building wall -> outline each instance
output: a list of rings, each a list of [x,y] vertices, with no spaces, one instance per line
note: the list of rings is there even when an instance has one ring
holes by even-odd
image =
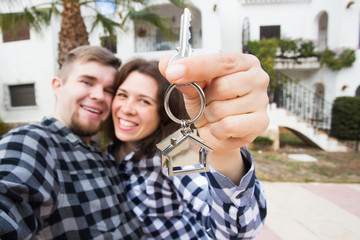
[[[331,102],[337,97],[345,95],[354,96],[357,87],[360,86],[360,61],[359,42],[360,4],[357,2],[347,9],[348,0],[326,0],[282,1],[264,0],[262,1],[242,1],[247,3],[242,5],[243,18],[248,17],[250,21],[250,40],[259,40],[260,31],[260,26],[275,25],[281,25],[281,36],[285,38],[289,38],[293,39],[300,38],[308,40],[318,40],[318,22],[321,13],[326,12],[328,15],[328,47],[333,50],[340,49],[346,47],[356,49],[357,60],[353,67],[339,71],[333,71],[326,67],[321,68],[317,70],[301,71],[290,70],[291,77],[301,77],[301,84],[312,90],[315,83],[322,83],[325,87],[325,99]],[[350,86],[342,91],[344,85]],[[261,4],[254,2],[262,2]]]
[[[344,0],[264,0],[260,1],[242,0],[211,1],[195,0],[191,2],[195,8],[199,10],[201,16],[202,36],[202,48],[193,50],[195,55],[213,52],[234,52],[241,53],[242,29],[243,20],[248,17],[250,21],[250,39],[258,41],[260,26],[271,25],[281,25],[281,33],[283,37],[311,39],[317,40],[318,30],[318,17],[324,11],[328,13],[328,44],[331,49],[346,47],[358,49],[359,43],[359,29],[360,3],[357,2],[347,9],[346,4],[350,1]],[[60,19],[55,19],[52,24],[42,35],[31,31],[31,40],[3,43],[0,36],[0,117],[6,122],[14,123],[19,122],[40,121],[43,115],[51,115],[54,107],[55,100],[51,87],[51,80],[58,70],[57,55],[58,33],[60,29]],[[331,101],[338,96],[346,95],[354,96],[356,89],[360,84],[360,53],[357,49],[357,61],[352,68],[335,72],[325,68],[307,71],[291,71],[292,76],[302,78],[301,83],[312,89],[315,83],[323,83],[325,87],[325,98]],[[5,84],[28,83],[35,81],[37,107],[10,109],[6,107]],[[117,39],[117,55],[124,63],[135,56],[151,59],[157,59],[166,54],[173,54],[174,50],[170,51],[135,53],[133,24],[129,23],[127,32],[119,32]],[[95,45],[100,45],[100,38],[103,34],[99,28],[90,34],[90,44]],[[86,16],[85,20],[90,30],[90,16]],[[343,90],[344,85],[349,86]],[[158,1],[162,4],[166,1]]]
[[[51,115],[53,110],[55,101],[51,87],[51,81],[57,69],[57,40],[57,33],[55,28],[48,28],[42,35],[30,30],[30,40],[19,41],[4,43],[2,41],[2,37],[0,37],[0,96],[0,116],[5,122],[12,123],[20,123],[41,120],[41,116],[47,115]],[[15,107],[11,108],[9,105],[9,98],[7,92],[7,85],[20,84],[25,84],[28,83],[35,83],[36,106],[24,107]]]

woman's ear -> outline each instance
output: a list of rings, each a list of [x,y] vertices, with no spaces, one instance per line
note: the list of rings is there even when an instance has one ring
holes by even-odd
[[[62,80],[60,78],[56,77],[55,76],[52,80],[52,88],[54,93],[57,98],[61,92]]]

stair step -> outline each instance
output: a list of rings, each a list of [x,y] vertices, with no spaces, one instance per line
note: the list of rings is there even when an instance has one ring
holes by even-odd
[[[277,108],[275,104],[270,104],[272,105],[268,108],[269,118],[279,126],[286,127],[294,130],[300,133],[306,137],[315,144],[326,151],[337,152],[335,151],[343,152],[347,152],[347,147],[342,145],[335,139],[330,137],[325,133],[317,130],[312,126],[307,121],[299,119],[295,114],[289,114],[286,109],[282,108]]]

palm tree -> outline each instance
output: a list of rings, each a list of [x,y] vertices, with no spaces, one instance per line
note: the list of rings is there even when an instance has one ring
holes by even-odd
[[[136,22],[146,21],[154,25],[170,37],[171,33],[167,25],[171,21],[154,13],[148,5],[150,1],[144,0],[49,0],[49,2],[23,7],[21,12],[14,12],[0,13],[0,27],[2,32],[10,30],[16,31],[17,28],[23,24],[27,24],[37,32],[41,32],[45,27],[49,26],[54,15],[61,15],[61,29],[59,33],[58,58],[58,62],[61,67],[66,53],[76,47],[89,44],[88,34],[81,11],[80,7],[84,6],[94,12],[94,16],[90,32],[94,30],[97,26],[101,25],[105,33],[112,37],[116,36],[116,29],[124,30],[125,23],[129,20]],[[96,4],[100,2],[111,4],[115,7],[118,21],[112,16],[102,14]],[[185,0],[168,0],[173,4],[182,8],[186,6]],[[14,4],[14,0],[8,0],[9,5]],[[22,4],[26,1],[17,1],[18,4]]]

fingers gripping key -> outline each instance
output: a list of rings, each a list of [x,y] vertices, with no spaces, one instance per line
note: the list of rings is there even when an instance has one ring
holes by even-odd
[[[194,82],[182,85],[171,84],[165,94],[164,104],[166,112],[171,119],[181,125],[181,128],[168,136],[156,145],[162,151],[162,168],[168,168],[169,176],[209,171],[209,160],[207,157],[208,153],[212,151],[210,147],[206,145],[204,140],[197,135],[196,130],[192,129],[190,125],[198,119],[203,113],[205,105],[205,96],[203,90]],[[181,120],[176,118],[171,112],[168,104],[170,92],[177,86],[179,87],[190,86],[190,85],[196,88],[200,95],[201,107],[199,112],[193,119],[187,120]],[[181,17],[180,36],[179,40],[180,44],[177,54],[173,56],[169,63],[170,64],[182,58],[190,57],[192,50],[188,40],[191,38],[190,27],[191,15],[189,9],[185,8],[184,13]]]

